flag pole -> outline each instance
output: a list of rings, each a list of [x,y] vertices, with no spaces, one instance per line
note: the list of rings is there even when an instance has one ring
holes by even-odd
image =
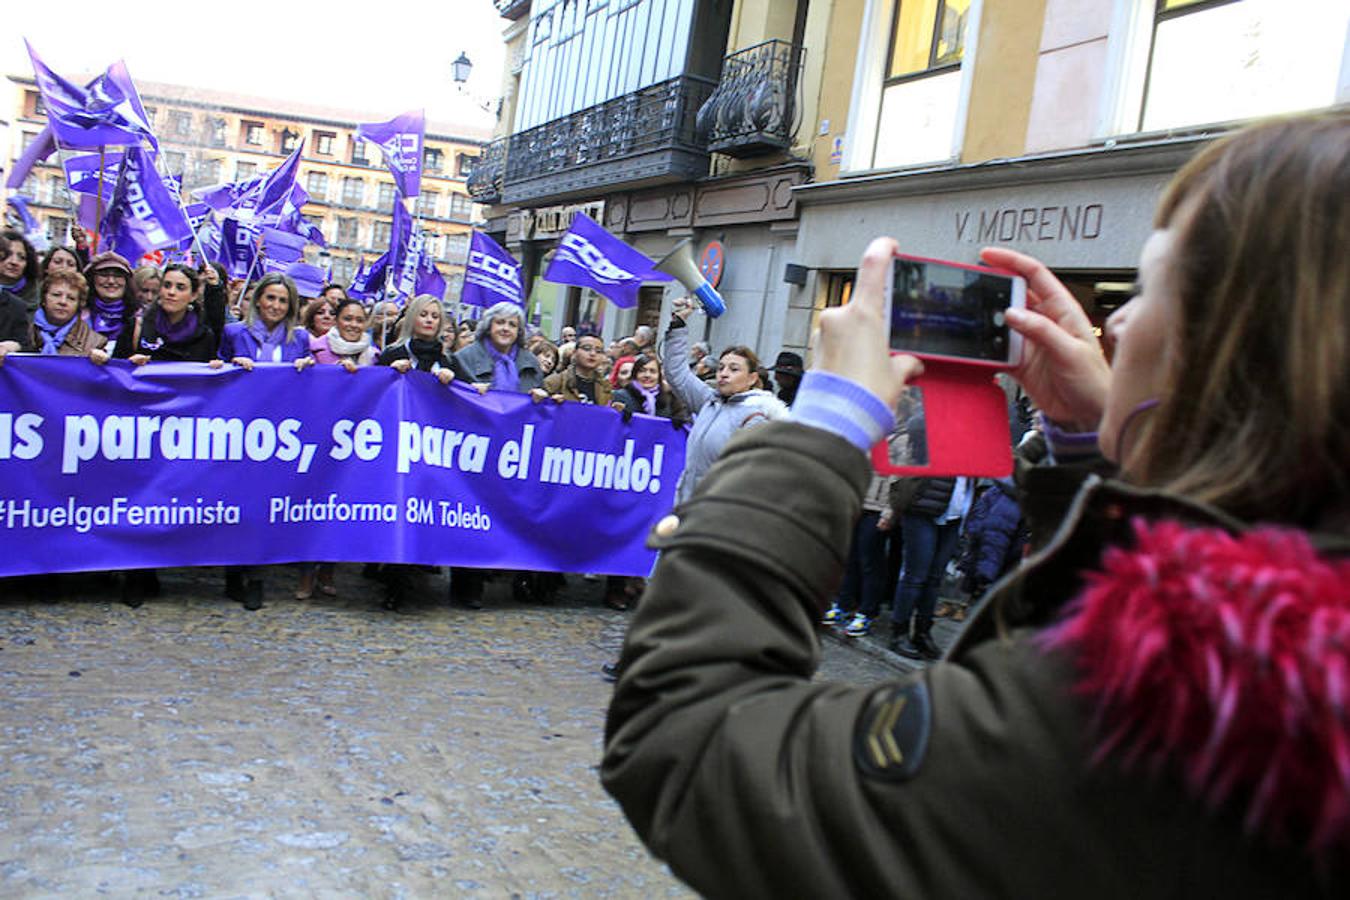
[[[103,210],[104,170],[106,145],[100,143],[99,148],[99,168],[98,191],[96,199],[96,219],[100,229],[102,225]]]

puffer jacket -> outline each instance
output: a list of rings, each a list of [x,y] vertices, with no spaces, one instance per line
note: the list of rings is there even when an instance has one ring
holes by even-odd
[[[1015,487],[1010,480],[997,480],[985,489],[976,500],[966,521],[966,532],[970,556],[968,571],[975,583],[985,585],[993,583],[1018,560],[1023,542],[1019,539],[1021,522],[1021,510]]]
[[[724,398],[712,387],[699,380],[688,368],[689,329],[681,324],[668,330],[662,353],[662,366],[675,394],[694,415],[692,427],[686,444],[685,467],[677,487],[676,502],[683,502],[692,496],[699,481],[714,464],[729,440],[740,430],[787,417],[789,408],[769,391],[755,389]]]
[[[1209,897],[1240,898],[1345,896],[1350,878],[1350,782],[1345,775],[1350,742],[1344,702],[1350,686],[1350,538],[1253,526],[1182,498],[1077,473],[1051,472],[1043,511],[1058,505],[1058,526],[1040,554],[1003,580],[979,606],[944,661],[886,684],[839,684],[814,678],[820,659],[819,614],[838,581],[871,467],[855,447],[833,434],[794,423],[776,423],[737,437],[693,498],[657,527],[650,542],[662,555],[629,629],[607,722],[601,778],[650,850],[702,895],[713,897]]]

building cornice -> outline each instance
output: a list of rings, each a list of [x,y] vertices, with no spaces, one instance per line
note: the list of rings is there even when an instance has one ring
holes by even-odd
[[[1082,149],[993,160],[969,164],[953,164],[901,171],[860,175],[832,181],[807,184],[793,188],[793,193],[800,205],[844,203],[1036,184],[1125,177],[1172,172],[1185,163],[1200,147],[1219,136],[1216,132],[1123,144],[1110,144]]]

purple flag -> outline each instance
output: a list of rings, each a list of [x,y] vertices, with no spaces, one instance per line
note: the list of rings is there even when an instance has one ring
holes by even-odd
[[[306,297],[318,297],[327,283],[324,279],[324,270],[317,266],[298,261],[285,266],[284,272],[295,282],[300,295]]]
[[[65,170],[69,187],[72,192],[97,196],[99,192],[100,180],[100,154],[85,154],[68,158],[65,162]],[[124,154],[120,151],[104,153],[102,171],[103,198],[105,202],[110,201],[117,182]]]
[[[292,263],[302,259],[306,242],[305,237],[272,227],[262,227],[262,235],[264,252],[269,261],[284,264]]]
[[[380,299],[383,289],[388,267],[388,252],[378,258],[367,269],[363,259],[360,268],[348,289],[349,296],[361,300]]]
[[[249,278],[258,257],[258,245],[260,230],[252,225],[228,217],[221,226],[220,260],[225,266],[229,275],[238,278]]]
[[[425,115],[423,109],[405,113],[386,122],[357,125],[356,137],[374,143],[380,147],[386,164],[400,193],[405,197],[418,197],[420,190],[421,161],[425,128]]]
[[[29,199],[19,195],[13,195],[6,199],[8,204],[14,209],[21,223],[21,229],[35,249],[43,250],[50,243],[40,224],[28,208]]]
[[[60,146],[66,149],[94,149],[107,145],[139,146],[144,140],[157,150],[157,143],[124,65],[117,64],[83,88],[67,80],[49,68],[38,56],[32,46],[25,41],[34,70],[35,80],[44,100],[50,126]]]
[[[443,301],[447,288],[446,282],[432,258],[424,251],[420,256],[416,272],[416,286],[415,291],[416,295],[429,294]]]
[[[485,307],[489,307],[498,302],[507,301],[523,307],[524,294],[520,274],[520,264],[505,250],[486,234],[473,230],[460,300],[464,304]]]
[[[392,287],[395,293],[394,301],[401,305],[415,294],[419,258],[425,242],[425,234],[415,226],[402,203],[396,203],[393,212],[389,252],[390,269],[393,274]]]
[[[656,270],[652,260],[612,235],[588,216],[579,212],[575,217],[568,232],[562,237],[544,277],[549,282],[587,287],[595,290],[621,307],[627,308],[636,305],[639,288],[644,281],[671,281],[672,277]]]
[[[116,189],[100,229],[102,248],[114,250],[130,260],[138,259],[144,252],[175,246],[184,238],[190,236],[191,228],[182,210],[173,198],[154,165],[152,155],[138,147],[128,147]]]
[[[199,199],[218,211],[232,210],[238,218],[250,219],[269,215],[280,215],[285,205],[292,195],[303,146],[303,141],[279,167],[267,173],[242,181],[227,183],[195,192]]]
[[[23,152],[17,160],[5,183],[8,189],[19,189],[35,165],[49,158],[58,149],[51,128],[47,125]]]

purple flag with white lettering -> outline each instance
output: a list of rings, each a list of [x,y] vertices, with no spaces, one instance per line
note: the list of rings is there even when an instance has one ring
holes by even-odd
[[[671,281],[672,277],[656,270],[652,261],[643,254],[612,235],[587,215],[577,212],[568,232],[561,239],[544,277],[549,282],[587,287],[595,290],[622,308],[636,306],[639,289],[644,281]]]
[[[129,147],[125,154],[118,183],[100,228],[102,249],[112,249],[131,261],[138,259],[144,252],[176,246],[182,239],[191,236],[191,228],[182,210],[169,191],[155,167],[150,153],[137,147]]]
[[[195,192],[198,198],[217,211],[230,210],[238,218],[249,219],[280,214],[293,192],[299,161],[304,147],[302,142],[281,165],[267,173],[242,181],[227,183]]]
[[[400,193],[405,197],[418,197],[420,190],[421,161],[425,128],[425,115],[423,109],[405,113],[386,122],[357,125],[356,137],[376,144],[381,150],[388,168]]]
[[[377,299],[381,297],[388,268],[388,252],[377,258],[367,269],[363,259],[359,269],[348,289],[348,295],[359,300]]]
[[[250,278],[257,259],[260,228],[228,217],[221,225],[221,261],[225,266],[229,275],[236,278]]]
[[[64,165],[68,184],[71,191],[78,193],[98,196],[100,185],[100,154],[85,154],[68,158]],[[105,203],[111,200],[119,175],[120,168],[124,154],[120,151],[103,153],[102,176],[103,199]]]
[[[520,273],[520,264],[490,237],[477,230],[473,230],[460,300],[464,304],[488,308],[498,302],[506,301],[524,307],[524,294]]]
[[[157,143],[142,106],[123,64],[117,63],[84,88],[74,84],[50,69],[38,56],[32,46],[25,41],[33,68],[36,83],[42,95],[51,128],[60,146],[66,149],[91,149],[115,145],[140,146],[143,141],[157,149]]]
[[[13,190],[21,186],[35,165],[49,158],[58,149],[50,125],[42,130],[17,159],[5,183],[6,188]]]

